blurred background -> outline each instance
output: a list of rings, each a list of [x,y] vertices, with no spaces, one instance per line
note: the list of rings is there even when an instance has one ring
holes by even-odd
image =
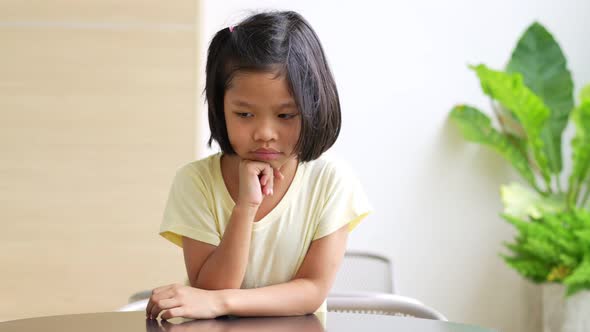
[[[206,147],[208,128],[202,92],[206,47],[213,34],[258,9],[296,9],[311,23],[322,41],[339,88],[343,112],[343,131],[330,153],[349,161],[361,180],[375,210],[350,236],[349,247],[380,252],[393,258],[397,293],[416,298],[444,313],[450,320],[492,327],[505,332],[539,331],[541,311],[541,289],[523,280],[499,258],[503,242],[511,238],[514,230],[501,219],[500,185],[517,179],[509,164],[488,149],[466,143],[446,118],[456,103],[471,103],[489,111],[489,101],[481,92],[476,76],[466,65],[484,63],[493,68],[503,69],[517,40],[527,26],[537,19],[552,32],[567,56],[576,96],[583,83],[590,82],[589,1],[577,0],[472,1],[468,0],[366,1],[244,1],[180,0],[169,2],[147,0],[29,1],[1,0],[0,7],[0,218],[4,230],[0,234],[0,321],[36,316],[116,310],[133,292],[184,280],[183,252],[156,235],[171,181],[178,167],[216,151]]]

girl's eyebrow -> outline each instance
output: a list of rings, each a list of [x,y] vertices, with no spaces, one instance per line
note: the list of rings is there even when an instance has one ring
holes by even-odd
[[[236,100],[232,102],[233,105],[237,107],[250,108],[254,108],[254,105],[251,104],[247,102],[239,100]]]
[[[294,102],[292,101],[287,101],[282,103],[281,103],[276,106],[275,109],[276,110],[281,110],[291,108],[295,108],[296,106]]]

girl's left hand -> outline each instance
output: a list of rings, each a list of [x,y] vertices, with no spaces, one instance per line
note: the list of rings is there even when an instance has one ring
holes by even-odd
[[[223,311],[223,303],[220,292],[199,289],[179,284],[173,284],[154,289],[147,305],[146,310],[146,316],[151,319],[156,319],[162,311],[161,319],[169,319],[175,317],[181,317],[195,319],[211,319],[225,314]]]

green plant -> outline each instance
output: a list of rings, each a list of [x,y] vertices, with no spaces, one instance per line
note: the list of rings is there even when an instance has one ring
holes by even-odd
[[[536,283],[545,282],[557,282],[565,284],[567,288],[566,294],[571,295],[583,289],[590,289],[590,212],[578,209],[574,209],[563,213],[545,214],[540,219],[532,218],[526,220],[506,214],[502,215],[510,223],[516,227],[518,234],[514,243],[505,243],[506,247],[511,251],[511,255],[502,255],[507,264],[523,276]]]
[[[566,261],[555,263],[543,254],[533,255],[530,246],[541,245],[546,250],[550,243],[565,243],[566,239],[572,239],[580,229],[573,229],[568,222],[552,223],[547,220],[570,218],[588,221],[584,209],[590,209],[590,84],[581,90],[578,106],[574,103],[572,78],[563,52],[551,34],[541,24],[534,22],[525,32],[518,42],[504,71],[493,70],[482,64],[470,67],[478,76],[483,92],[491,98],[492,109],[499,128],[493,125],[492,118],[472,105],[457,105],[451,111],[450,118],[460,129],[466,140],[489,146],[511,163],[529,187],[516,183],[502,186],[501,191],[502,200],[505,208],[503,217],[515,226],[521,233],[514,244],[506,244],[515,256],[504,256],[506,262],[524,276],[536,282],[549,281],[567,283],[569,294],[583,288],[590,289],[590,283],[575,283],[570,280],[590,280],[590,246],[580,245],[576,260],[564,255]],[[572,155],[572,167],[566,187],[560,182],[563,174],[562,135],[570,119],[575,126],[575,135],[571,143]],[[534,235],[536,231],[543,235],[543,243]],[[538,268],[534,274],[528,270],[533,266]]]

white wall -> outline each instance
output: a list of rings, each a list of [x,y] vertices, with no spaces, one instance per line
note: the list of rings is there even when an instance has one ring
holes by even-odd
[[[454,127],[447,123],[447,114],[455,103],[473,103],[489,111],[489,103],[480,91],[476,76],[465,66],[482,62],[499,69],[503,68],[518,37],[533,20],[539,20],[554,33],[568,57],[577,93],[582,84],[590,81],[590,45],[587,41],[590,22],[585,19],[590,11],[590,1],[572,0],[477,1],[468,0],[395,2],[375,1],[350,2],[332,1],[203,1],[203,40],[207,43],[216,31],[238,21],[250,9],[290,9],[298,11],[309,20],[322,40],[338,84],[343,110],[343,131],[332,152],[350,161],[364,184],[376,212],[351,235],[349,247],[382,251],[395,259],[397,292],[415,297],[445,313],[451,320],[493,327],[506,332],[537,331],[540,311],[539,288],[524,281],[498,258],[502,242],[511,238],[513,231],[498,215],[501,210],[498,187],[516,177],[506,162],[492,152],[464,142]],[[203,116],[204,135],[198,139],[204,143],[209,133]],[[206,48],[204,44],[201,53],[204,59]]]

